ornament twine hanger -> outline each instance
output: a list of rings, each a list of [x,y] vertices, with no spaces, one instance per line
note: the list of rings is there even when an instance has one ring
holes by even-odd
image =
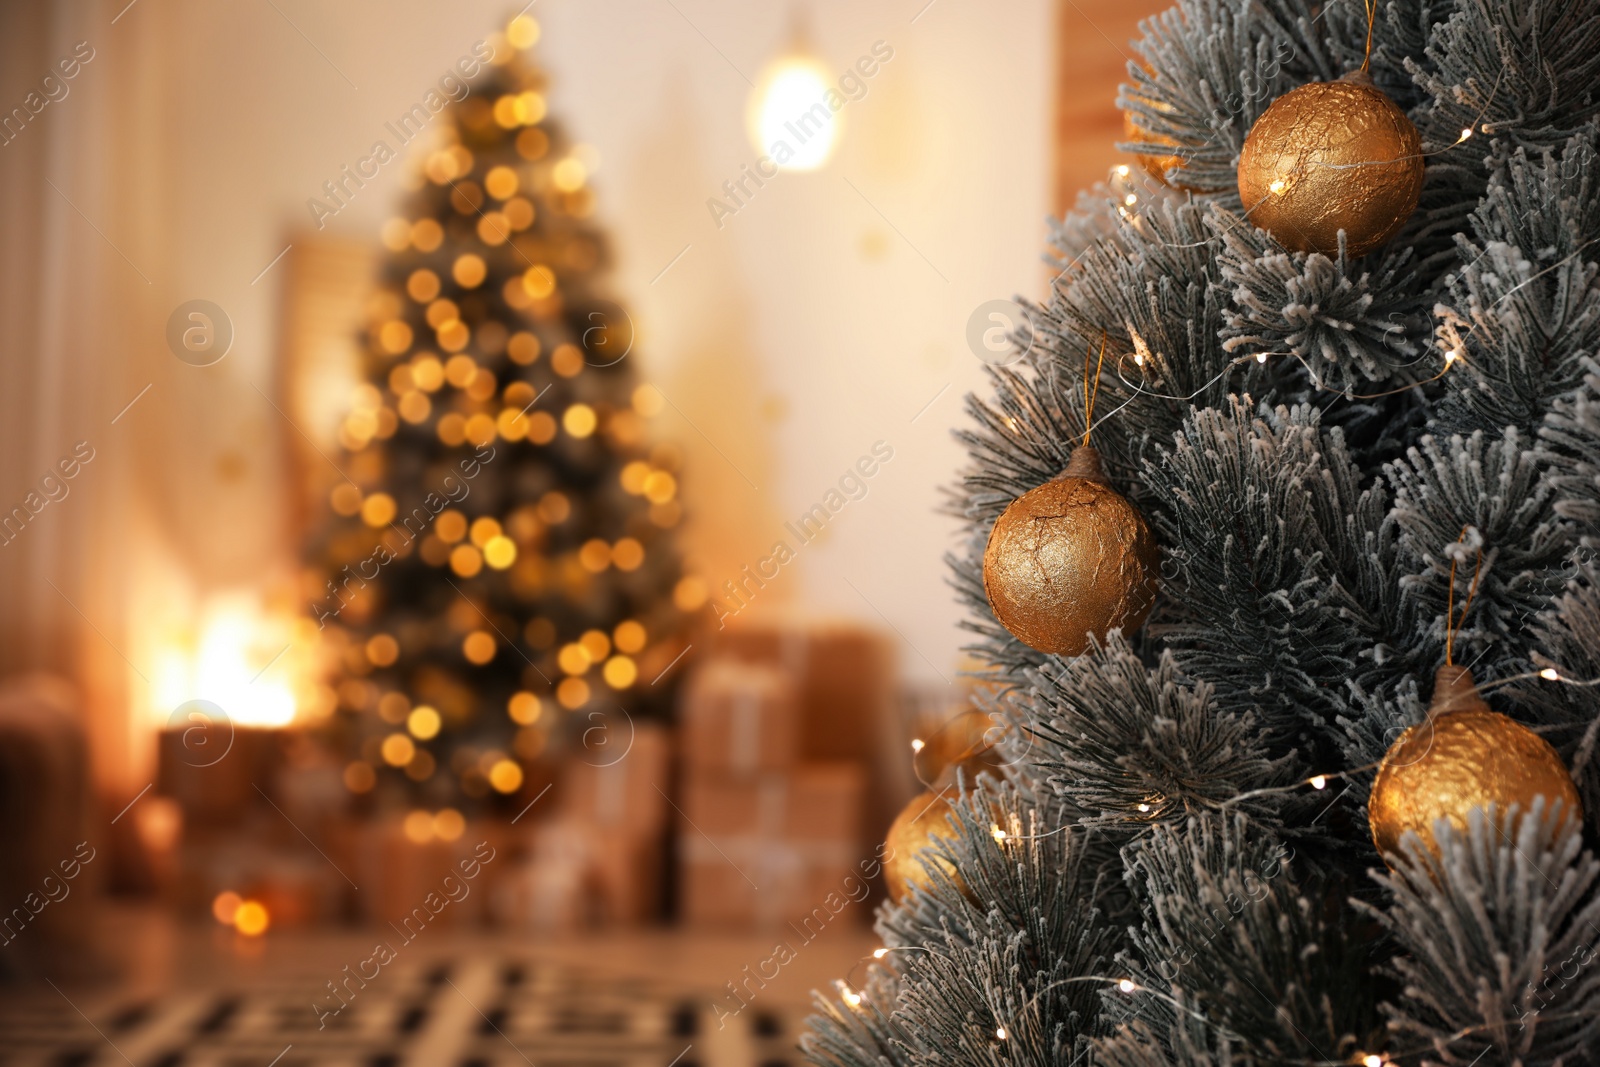
[[[1093,414],[1098,392],[1108,338],[1108,332],[1103,327],[1098,359],[1096,366],[1092,394],[1090,390],[1089,371],[1089,351],[1086,346],[1084,365],[1085,429],[1080,448],[1090,446],[1093,423]]]

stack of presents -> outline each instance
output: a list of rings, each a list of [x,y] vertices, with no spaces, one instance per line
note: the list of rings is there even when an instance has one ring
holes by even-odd
[[[680,695],[676,731],[640,725],[628,755],[599,767],[580,759],[567,765],[554,815],[532,832],[532,844],[513,884],[502,891],[505,921],[554,930],[614,922],[631,923],[659,919],[665,906],[690,925],[743,929],[773,928],[809,914],[871,855],[901,797],[890,783],[906,762],[894,709],[896,682],[892,646],[876,632],[849,626],[795,628],[776,625],[725,630],[704,649],[695,648]]]
[[[753,930],[780,926],[809,914],[870,857],[907,789],[905,737],[899,721],[893,647],[878,633],[858,627],[768,625],[725,630],[687,656],[676,724],[612,724],[606,746],[570,746],[549,766],[530,768],[521,803],[532,803],[514,823],[501,819],[417,827],[418,813],[347,815],[338,768],[281,758],[286,738],[239,737],[233,759],[206,769],[164,759],[161,802],[180,809],[183,834],[170,850],[168,888],[183,912],[203,914],[216,894],[230,890],[263,902],[278,926],[348,919],[409,927],[424,900],[449,901],[422,916],[431,924],[556,932],[677,917],[692,926]],[[852,921],[864,922],[870,909],[862,905]]]
[[[686,923],[751,928],[779,926],[807,915],[846,880],[872,852],[893,812],[894,796],[878,795],[885,777],[877,773],[879,760],[902,750],[886,732],[893,729],[894,674],[890,646],[873,632],[847,627],[802,629],[754,628],[729,630],[687,684],[680,706],[681,817],[678,822],[678,911]]]

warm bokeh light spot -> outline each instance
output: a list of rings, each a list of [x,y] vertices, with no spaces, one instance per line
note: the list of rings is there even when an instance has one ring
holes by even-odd
[[[637,413],[646,417],[651,417],[660,413],[664,406],[664,396],[653,386],[647,383],[637,386],[632,395],[632,406]]]
[[[443,808],[432,817],[432,830],[434,835],[441,840],[452,841],[459,839],[465,831],[466,821],[461,812],[453,808]]]
[[[647,642],[647,633],[645,628],[639,621],[630,619],[619,624],[613,632],[613,639],[616,647],[619,651],[630,654],[636,654],[644,648]]]
[[[472,522],[470,529],[471,542],[481,548],[485,547],[489,541],[502,534],[502,527],[498,520],[491,516],[481,516]]]
[[[233,925],[241,934],[251,937],[259,936],[267,930],[270,924],[270,919],[267,909],[262,903],[252,900],[246,900],[240,903],[234,914]]]
[[[523,287],[527,294],[534,299],[543,299],[548,297],[554,292],[556,285],[556,278],[554,273],[549,267],[542,264],[535,264],[527,269],[523,275]]]
[[[435,355],[425,354],[412,359],[411,368],[412,381],[418,389],[431,393],[441,388],[444,382],[444,371],[442,363]]]
[[[625,572],[630,572],[639,568],[643,563],[645,556],[644,546],[636,539],[631,537],[625,537],[616,542],[612,549],[611,554],[612,561],[617,568]]]
[[[439,538],[449,544],[453,544],[462,540],[467,535],[468,525],[466,518],[460,511],[453,509],[447,509],[440,513],[435,522],[435,532]]]
[[[360,512],[363,498],[361,490],[354,484],[346,482],[335,487],[330,494],[330,505],[336,514],[346,517],[352,517]]]
[[[491,766],[488,776],[491,785],[498,793],[511,794],[521,787],[524,777],[522,769],[518,763],[509,759],[501,759]]]
[[[585,362],[582,350],[578,346],[568,343],[564,343],[556,347],[551,356],[551,367],[559,375],[566,378],[573,378],[583,370]]]
[[[380,633],[369,639],[366,644],[365,651],[368,660],[374,665],[380,667],[387,667],[396,662],[399,654],[399,643],[392,635]]]
[[[676,479],[667,471],[657,470],[652,472],[647,477],[643,488],[644,494],[652,503],[661,504],[671,501],[676,492]]]
[[[584,632],[578,642],[588,655],[591,661],[597,663],[602,661],[609,655],[611,648],[610,638],[602,631],[595,628]]]
[[[482,569],[483,559],[481,553],[476,547],[469,544],[457,545],[450,555],[450,567],[455,574],[463,578],[470,578],[476,576]]]
[[[214,898],[212,905],[212,912],[217,921],[225,925],[233,925],[237,911],[243,901],[240,895],[234,891],[228,890],[220,893]]]
[[[558,491],[552,491],[542,496],[539,502],[538,509],[539,517],[547,523],[553,525],[565,522],[571,514],[571,504],[566,495]]]
[[[398,320],[391,320],[380,327],[378,335],[379,345],[384,352],[393,355],[405,352],[411,345],[414,336],[412,328],[405,322]]]
[[[439,276],[431,269],[421,268],[412,272],[407,281],[407,292],[411,299],[420,304],[426,304],[438,298],[441,286]]]
[[[558,665],[564,673],[575,676],[585,673],[591,665],[593,660],[581,643],[569,643],[561,648],[557,658]]]
[[[540,445],[548,444],[556,436],[557,428],[556,420],[549,412],[537,411],[528,416],[526,437],[530,442]]]
[[[442,226],[433,218],[424,218],[419,220],[412,226],[410,236],[412,244],[421,252],[431,252],[436,250],[442,242],[444,236]]]
[[[633,659],[625,655],[616,655],[607,660],[602,671],[605,682],[614,689],[620,690],[625,689],[633,684],[638,674],[637,666]]]
[[[415,746],[410,737],[402,733],[392,733],[386,737],[382,743],[380,751],[384,761],[392,766],[403,767],[410,763],[416,752]]]
[[[585,542],[578,554],[580,564],[588,571],[592,573],[601,573],[608,567],[611,561],[611,546],[601,538],[594,538]]]
[[[515,542],[509,537],[500,534],[493,537],[483,546],[484,561],[492,568],[498,570],[508,569],[516,561],[517,551]]]
[[[635,460],[626,464],[620,472],[619,479],[622,488],[631,495],[641,495],[644,491],[644,486],[651,472],[650,464],[640,460]]]
[[[429,740],[438,735],[443,722],[437,710],[427,705],[419,705],[408,714],[407,727],[411,735],[420,740]]]
[[[527,331],[520,331],[511,336],[507,345],[507,354],[512,361],[521,365],[533,364],[539,357],[542,347],[537,337]]]
[[[512,695],[508,702],[508,714],[513,721],[524,726],[533,724],[538,720],[542,712],[542,704],[536,695],[527,691],[520,691]]]
[[[697,610],[707,602],[708,590],[704,580],[692,575],[681,578],[675,585],[673,595],[674,605],[681,611],[687,612]]]
[[[506,40],[512,47],[522,50],[530,48],[540,39],[540,24],[531,16],[523,14],[514,18],[507,26],[505,33]]]
[[[495,657],[497,646],[495,638],[486,631],[478,630],[469,633],[463,641],[462,648],[463,654],[468,661],[479,666],[489,663]]]
[[[376,786],[376,773],[374,768],[368,763],[364,761],[353,761],[345,767],[342,776],[345,787],[352,793],[363,794],[371,791]]]
[[[408,813],[402,822],[402,829],[406,838],[416,844],[423,844],[433,839],[434,830],[434,818],[426,811],[417,809]]]
[[[563,427],[568,434],[575,438],[581,439],[589,437],[594,431],[598,423],[598,419],[594,409],[585,403],[575,403],[569,407],[563,415],[562,421]]]

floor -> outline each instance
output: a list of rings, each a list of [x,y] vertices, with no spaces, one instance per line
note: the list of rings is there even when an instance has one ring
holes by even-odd
[[[389,930],[275,931],[251,940],[214,926],[181,925],[152,909],[123,909],[105,916],[97,942],[119,978],[10,988],[0,1000],[0,1064],[288,1067],[303,1065],[482,1067],[525,1064],[541,1067],[782,1067],[801,1063],[794,1044],[809,1008],[809,990],[858,974],[876,942],[866,928],[836,925],[806,944],[794,931],[742,934],[655,929],[544,939],[431,929],[406,942]],[[781,968],[770,961],[780,940],[795,950]],[[729,982],[741,986],[741,1000],[728,992]]]

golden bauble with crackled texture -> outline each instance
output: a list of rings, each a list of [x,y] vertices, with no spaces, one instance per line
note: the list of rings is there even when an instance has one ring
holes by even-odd
[[[1440,668],[1427,720],[1406,730],[1389,749],[1380,766],[1368,802],[1369,824],[1376,847],[1387,858],[1401,853],[1400,843],[1407,831],[1415,831],[1430,850],[1439,854],[1432,826],[1441,818],[1465,832],[1469,812],[1493,805],[1502,816],[1512,804],[1525,814],[1542,795],[1547,813],[1559,800],[1564,821],[1581,818],[1581,802],[1571,775],[1556,750],[1540,736],[1506,716],[1490,710],[1478,694],[1469,670],[1449,665]]]
[[[1288,249],[1337,255],[1339,230],[1345,231],[1347,253],[1362,256],[1394,237],[1416,208],[1422,187],[1424,167],[1419,133],[1403,111],[1363,75],[1352,75],[1338,81],[1305,84],[1276,99],[1256,121],[1247,136],[1238,163],[1238,189],[1247,217]]]
[[[944,793],[924,792],[916,797],[897,815],[886,835],[883,865],[884,879],[890,898],[897,903],[902,902],[913,885],[926,890],[931,889],[931,880],[921,861],[925,855],[959,882],[954,865],[932,853],[937,841],[955,839],[956,833],[948,821],[952,808]]]
[[[957,770],[963,771],[969,781],[983,771],[997,773],[1004,763],[1003,756],[998,746],[1007,729],[993,715],[967,709],[925,735],[923,746],[913,754],[913,766],[920,781],[938,786],[955,782]]]
[[[1097,451],[1085,445],[1075,451],[1063,475],[1015,499],[996,522],[985,549],[983,571],[985,593],[996,618],[1016,637],[1039,651],[1076,657],[1116,627],[1129,634],[1143,624],[1154,604],[1159,563],[1156,542],[1138,510],[1106,482]]]

